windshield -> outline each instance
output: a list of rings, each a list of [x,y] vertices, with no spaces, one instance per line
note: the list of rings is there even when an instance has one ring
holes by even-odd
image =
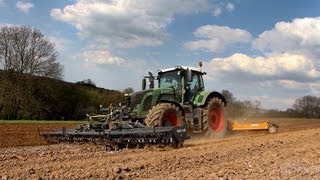
[[[173,88],[178,89],[176,88],[181,88],[181,80],[180,71],[170,71],[172,72],[167,72],[160,75],[159,76],[159,88]]]
[[[188,86],[190,95],[189,96],[189,100],[190,100],[200,91],[204,89],[203,80],[201,74],[197,73],[192,73],[192,78],[190,82],[188,82]]]

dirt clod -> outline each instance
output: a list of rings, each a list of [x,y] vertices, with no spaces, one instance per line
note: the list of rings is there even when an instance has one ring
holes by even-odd
[[[29,174],[31,175],[35,174],[35,170],[32,168],[28,170]]]
[[[122,172],[122,169],[118,167],[117,167],[115,168],[114,169],[114,173],[119,174]]]

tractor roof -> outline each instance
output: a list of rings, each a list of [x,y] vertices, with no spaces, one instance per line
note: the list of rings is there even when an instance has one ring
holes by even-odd
[[[190,70],[204,74],[204,72],[202,72],[200,68],[191,67],[185,66],[181,66],[177,65],[177,66],[170,68],[164,69],[160,69],[159,68],[158,73],[163,73],[171,71],[180,70],[185,70],[190,69]]]

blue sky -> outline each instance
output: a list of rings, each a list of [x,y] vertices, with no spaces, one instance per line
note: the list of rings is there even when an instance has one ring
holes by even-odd
[[[130,86],[139,91],[141,84],[141,79],[149,69],[156,73],[158,69],[179,65],[197,66],[198,61],[203,61],[205,71],[207,71],[206,82],[206,90],[218,90],[229,89],[239,100],[259,100],[264,108],[276,108],[285,110],[293,104],[294,100],[305,95],[320,96],[320,1],[316,0],[301,1],[295,0],[280,1],[274,0],[189,0],[117,0],[25,0],[21,1],[11,0],[0,0],[0,26],[13,25],[29,25],[37,28],[43,32],[47,38],[54,42],[59,53],[59,59],[65,70],[64,77],[66,81],[74,82],[89,78],[101,87],[120,90]]]

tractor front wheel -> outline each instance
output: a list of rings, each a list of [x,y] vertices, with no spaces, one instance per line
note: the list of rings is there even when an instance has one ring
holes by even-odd
[[[159,103],[150,110],[145,120],[146,125],[149,127],[162,126],[180,126],[185,123],[183,123],[183,119],[181,110],[175,105],[170,103]]]
[[[221,138],[225,136],[227,129],[227,120],[224,119],[224,115],[223,110],[224,105],[221,99],[215,97],[215,98],[210,99],[206,106],[203,110],[203,131],[204,135],[209,137],[216,138]]]

